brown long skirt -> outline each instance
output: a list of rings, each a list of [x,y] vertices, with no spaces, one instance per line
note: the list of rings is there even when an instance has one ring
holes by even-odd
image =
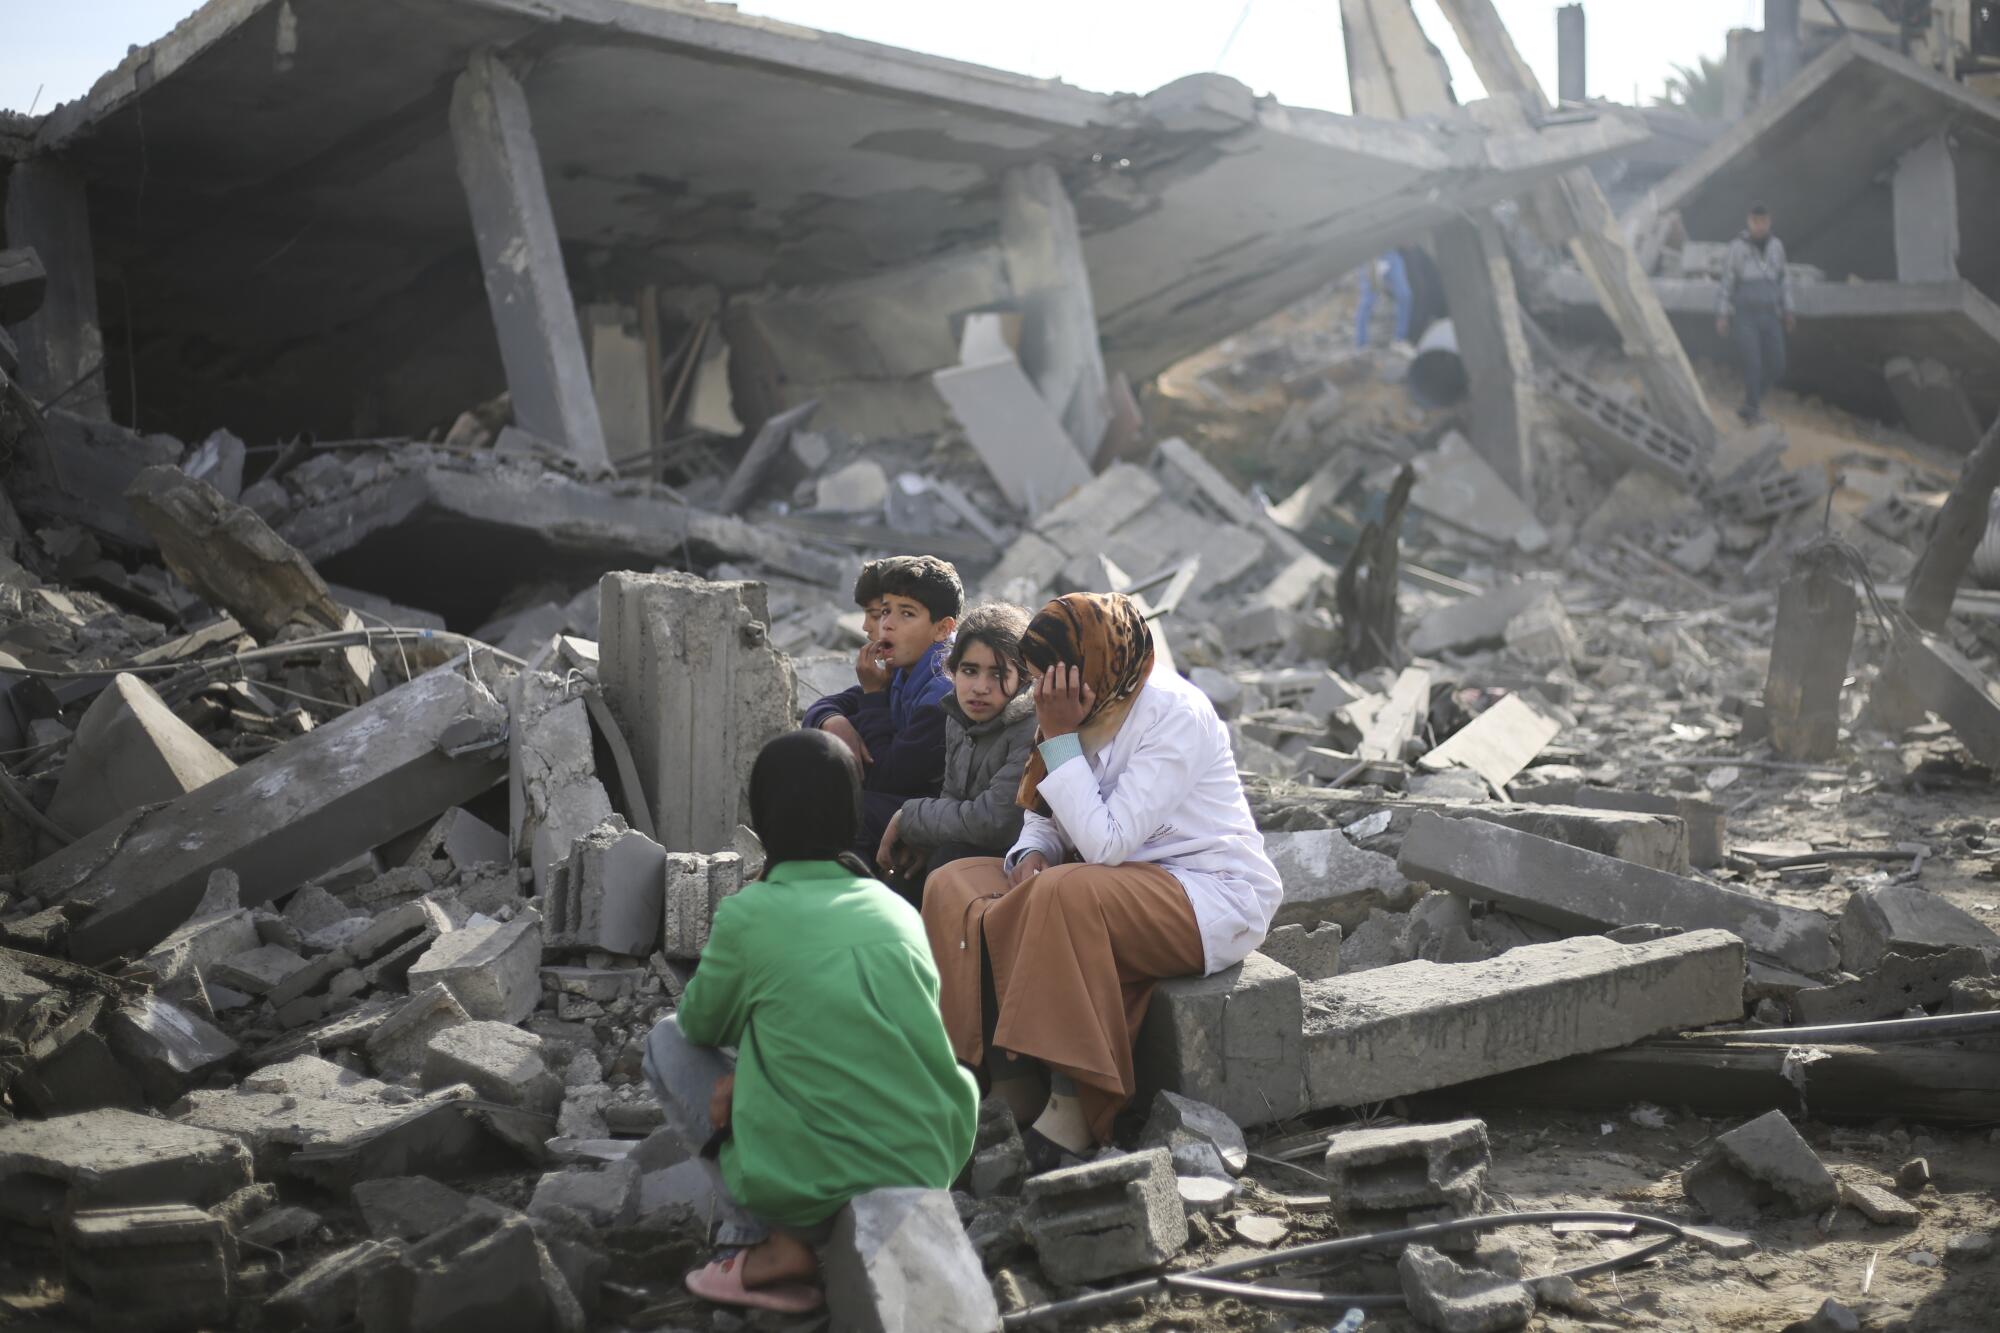
[[[984,858],[954,862],[931,875],[924,888],[923,917],[940,977],[942,1017],[958,1058],[976,1067],[985,1059],[979,943],[984,936],[1000,1006],[993,1044],[1006,1051],[1040,1061],[1074,1080],[1097,1141],[1108,1142],[1114,1117],[1133,1094],[1132,1046],[1158,979],[1201,974],[1206,961],[1199,926],[1185,892],[1170,872],[1146,862],[1112,866],[1072,864],[1046,869],[1011,891],[1000,859]]]

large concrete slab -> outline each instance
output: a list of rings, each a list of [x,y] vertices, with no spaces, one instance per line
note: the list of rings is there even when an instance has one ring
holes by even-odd
[[[504,382],[448,134],[451,84],[477,47],[534,54],[522,80],[555,222],[579,300],[626,299],[639,284],[713,285],[725,293],[846,282],[956,251],[999,249],[998,178],[1010,167],[1039,160],[1057,166],[1076,212],[1107,364],[1138,381],[1464,208],[1499,202],[1550,172],[1639,141],[1638,126],[1612,117],[1504,131],[1429,130],[1285,107],[1219,75],[1194,75],[1143,97],[1100,94],[710,7],[627,0],[434,0],[419,4],[355,5],[346,0],[213,0],[170,35],[133,52],[86,96],[55,111],[37,135],[90,189],[100,266],[125,275],[147,424],[192,433],[224,418],[250,442],[308,430],[324,439],[445,421]],[[884,378],[918,376],[952,362],[948,316],[992,300],[991,292],[933,320],[945,352],[930,364],[886,366]],[[105,337],[117,383],[127,339],[122,310]],[[843,350],[857,365],[879,354],[858,338]],[[185,373],[198,347],[204,374]]]
[[[239,876],[244,906],[267,901],[484,791],[506,776],[505,709],[487,688],[448,668],[418,677],[265,756],[131,821],[114,822],[23,872],[18,883],[25,895],[83,911],[68,940],[72,957],[90,964],[136,954],[169,935],[198,905],[210,873],[223,868]],[[443,733],[468,721],[492,743],[454,755],[446,752]]]
[[[1820,913],[1787,907],[1699,879],[1667,873],[1478,820],[1450,820],[1428,814],[1413,820],[1397,863],[1405,875],[1462,896],[1496,903],[1512,913],[1568,931],[1602,931],[1626,925],[1657,924],[1690,930],[1721,929],[1735,933],[1752,948],[1807,974],[1832,970],[1839,962],[1828,919]]]
[[[1589,1052],[1613,1049],[1652,1035],[1741,1018],[1745,962],[1742,942],[1726,932],[1707,930],[1626,946],[1596,936],[1519,947],[1487,962],[1456,964],[1415,961],[1304,986],[1307,1102],[1317,1109],[1368,1104]]]

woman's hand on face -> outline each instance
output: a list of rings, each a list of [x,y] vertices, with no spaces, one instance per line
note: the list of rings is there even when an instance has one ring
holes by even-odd
[[[1037,679],[1034,689],[1035,708],[1040,731],[1045,739],[1076,732],[1096,699],[1094,693],[1084,681],[1081,668],[1059,664],[1044,671]]]
[[[1020,859],[1009,874],[1009,888],[1018,888],[1046,868],[1048,864],[1046,857],[1040,852],[1030,852]]]

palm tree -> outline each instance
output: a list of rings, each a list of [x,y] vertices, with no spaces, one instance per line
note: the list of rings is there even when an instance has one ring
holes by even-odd
[[[1676,107],[1703,118],[1720,119],[1723,114],[1723,67],[1721,62],[1703,55],[1695,66],[1675,65],[1674,74],[1665,81],[1663,92],[1653,98],[1653,105]]]

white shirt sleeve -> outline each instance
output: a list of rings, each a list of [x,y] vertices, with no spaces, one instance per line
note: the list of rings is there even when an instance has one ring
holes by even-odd
[[[1020,860],[1032,853],[1041,853],[1050,866],[1061,865],[1067,856],[1061,835],[1050,819],[1030,810],[1025,815],[1022,830],[1016,842],[1003,859],[1004,866],[1011,871]],[[1073,766],[1088,769],[1088,764],[1078,764]]]
[[[1191,727],[1156,726],[1141,739],[1129,762],[1117,775],[1109,796],[1100,795],[1098,781],[1089,764],[1073,761],[1062,765],[1042,779],[1039,790],[1063,832],[1089,864],[1116,865],[1130,860],[1183,803],[1195,781],[1199,731]]]

